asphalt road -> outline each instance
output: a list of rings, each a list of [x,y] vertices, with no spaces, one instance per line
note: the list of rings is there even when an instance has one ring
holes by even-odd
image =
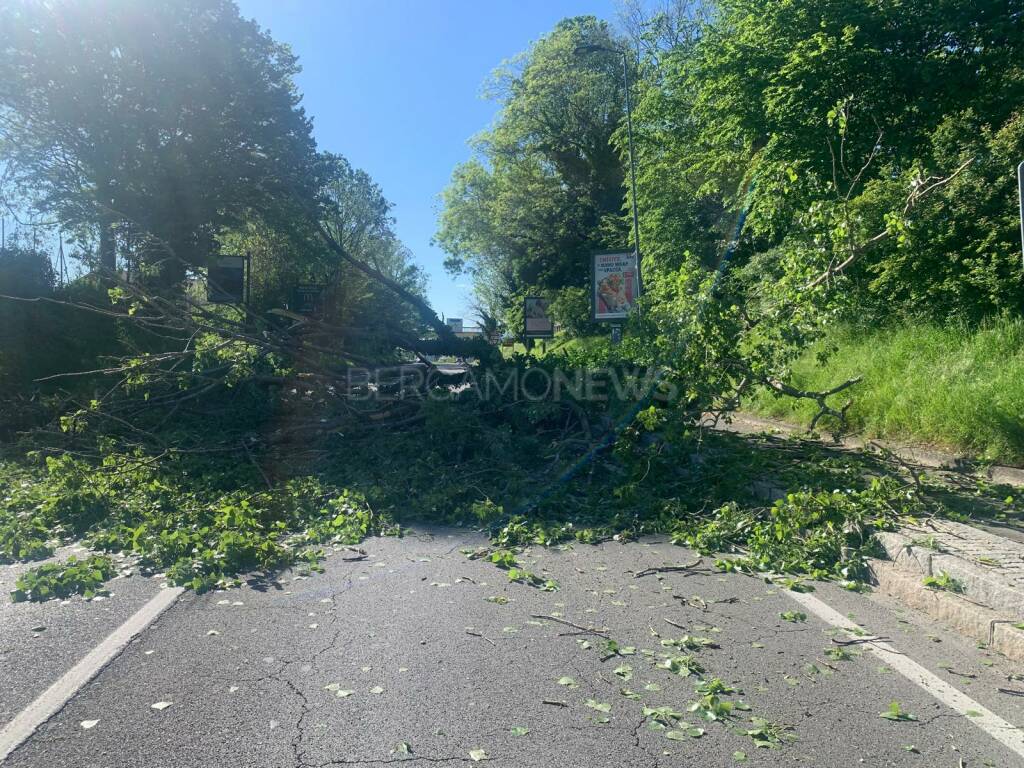
[[[9,721],[47,686],[90,649],[100,642],[160,589],[159,580],[135,577],[113,579],[108,585],[111,595],[90,603],[79,598],[41,603],[11,603],[8,596],[20,574],[40,563],[24,563],[0,567],[0,726]],[[79,547],[62,547],[55,553],[54,560],[63,560],[70,556],[86,557],[90,553]]]
[[[786,621],[779,614],[804,610],[786,590],[751,577],[707,571],[635,575],[647,567],[694,562],[696,555],[662,541],[529,551],[522,559],[530,570],[560,584],[552,593],[508,581],[505,573],[485,562],[468,560],[459,550],[484,544],[483,538],[464,531],[439,531],[366,541],[367,560],[345,562],[340,553],[327,560],[325,573],[303,578],[290,574],[227,592],[183,596],[7,759],[4,767],[243,766],[293,767],[480,762],[497,766],[574,768],[688,766],[1022,766],[1024,760],[979,727],[972,716],[958,713],[867,651],[867,644],[836,645],[857,639],[809,614],[805,621]],[[819,584],[814,595],[1015,726],[1024,725],[1024,699],[996,691],[1024,686],[1008,679],[1023,669],[885,600]],[[38,691],[87,651],[95,633],[76,645],[80,610],[100,607],[73,601],[48,617],[46,651],[24,639],[21,624],[1,612],[0,645],[34,648],[19,653],[17,665],[33,669]],[[665,654],[691,654],[707,679],[719,679],[732,690],[720,699],[749,705],[718,722],[702,722],[687,710],[699,681],[657,666]],[[752,716],[783,726],[786,744],[760,749],[750,735]],[[121,586],[110,603],[129,613],[142,593],[159,586],[138,577],[139,595]],[[644,708],[669,707],[703,735],[677,724],[662,730]],[[0,720],[25,704],[25,692],[0,689]],[[685,652],[662,644],[685,635],[708,638],[715,646]],[[604,638],[556,620],[595,630],[635,653],[608,657]],[[916,720],[892,721],[878,717],[894,700]],[[847,649],[849,659],[833,659],[826,650]]]

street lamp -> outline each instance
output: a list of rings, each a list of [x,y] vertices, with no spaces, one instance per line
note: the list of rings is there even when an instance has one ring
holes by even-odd
[[[586,44],[576,47],[575,54],[580,55],[601,51],[619,55],[622,59],[626,107],[628,147],[631,187],[632,192],[631,197],[637,274],[638,295],[642,290],[640,243],[634,151],[631,112],[630,82],[629,80],[627,51],[596,44]]]

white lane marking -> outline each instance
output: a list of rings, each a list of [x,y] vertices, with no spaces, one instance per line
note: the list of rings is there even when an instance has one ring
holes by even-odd
[[[87,683],[107,665],[138,634],[174,603],[184,590],[179,587],[169,587],[162,590],[62,676],[4,727],[0,732],[0,762],[4,761],[12,752],[34,733],[36,729],[55,714]]]
[[[887,643],[879,640],[862,644],[893,669],[960,714],[1021,757],[1024,757],[1024,732],[940,678]],[[812,613],[833,626],[863,634],[864,629],[819,599],[809,594],[792,592],[787,590],[786,594]],[[969,717],[967,711],[973,712]]]

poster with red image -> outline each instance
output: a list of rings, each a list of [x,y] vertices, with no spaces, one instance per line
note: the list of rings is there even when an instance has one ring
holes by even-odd
[[[591,281],[592,305],[592,319],[596,321],[624,320],[633,308],[639,293],[636,257],[634,252],[593,253]]]

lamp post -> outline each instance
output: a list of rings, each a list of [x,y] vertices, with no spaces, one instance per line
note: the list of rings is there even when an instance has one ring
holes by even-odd
[[[615,54],[621,57],[622,61],[625,92],[629,164],[630,168],[632,214],[633,222],[638,293],[642,291],[640,243],[634,149],[632,126],[630,85],[627,52],[616,48],[595,44],[587,44],[576,47],[575,54],[580,55],[601,51]]]
[[[1020,214],[1022,253],[1022,258],[1024,258],[1024,160],[1017,167]]]

